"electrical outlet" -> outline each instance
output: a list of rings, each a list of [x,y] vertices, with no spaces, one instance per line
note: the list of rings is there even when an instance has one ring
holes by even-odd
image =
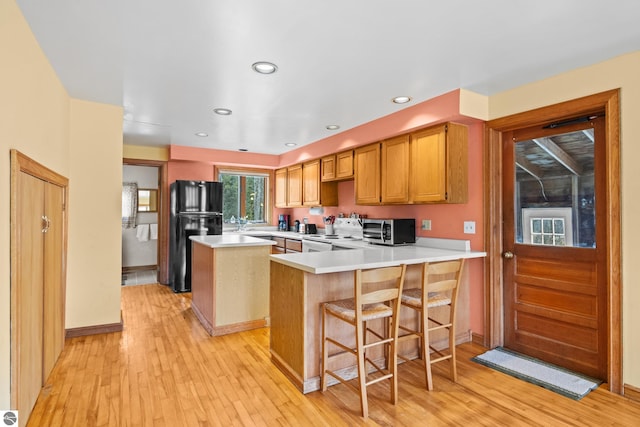
[[[422,230],[431,230],[431,220],[427,219],[423,219],[422,222]]]
[[[475,221],[465,221],[464,224],[464,233],[467,234],[475,234]]]

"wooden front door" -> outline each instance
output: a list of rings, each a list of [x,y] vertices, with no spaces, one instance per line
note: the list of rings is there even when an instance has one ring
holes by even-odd
[[[505,132],[502,139],[503,161],[503,245],[504,311],[504,345],[509,348],[606,381],[608,354],[606,257],[608,252],[606,203],[606,169],[604,111],[596,111],[588,114]]]

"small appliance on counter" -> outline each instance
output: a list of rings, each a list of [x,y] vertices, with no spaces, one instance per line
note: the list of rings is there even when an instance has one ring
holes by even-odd
[[[300,232],[300,225],[301,225],[299,220],[295,220],[294,223],[294,231],[296,232]]]
[[[415,219],[374,219],[362,218],[363,236],[363,241],[376,244],[390,245],[398,245],[415,243],[416,239]]]
[[[289,215],[284,214],[280,214],[279,216],[278,223],[278,230],[281,231],[289,231]]]

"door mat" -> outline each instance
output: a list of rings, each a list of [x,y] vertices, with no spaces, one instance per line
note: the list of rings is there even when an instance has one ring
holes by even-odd
[[[602,381],[572,372],[568,370],[539,360],[535,358],[520,354],[501,347],[497,347],[471,359],[475,362],[515,377],[540,386],[575,400],[580,400],[591,391],[597,388]]]

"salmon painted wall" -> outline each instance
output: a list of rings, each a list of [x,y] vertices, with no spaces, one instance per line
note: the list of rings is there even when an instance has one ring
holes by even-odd
[[[338,183],[339,197],[339,207],[324,207],[324,216],[333,215],[337,216],[341,213],[348,214],[354,212],[372,217],[383,217],[398,218],[407,217],[416,219],[417,233],[418,237],[432,237],[470,240],[472,250],[484,251],[483,204],[483,122],[468,124],[469,132],[469,161],[468,179],[469,201],[465,204],[436,204],[377,206],[363,206],[355,204],[355,193],[353,180]],[[472,331],[479,334],[483,334],[484,316],[483,278],[484,272],[482,259],[469,260],[466,267],[470,285],[470,323]],[[289,213],[292,222],[297,219],[301,221],[305,217],[322,228],[322,216],[310,215],[308,208],[295,208],[291,209],[276,209],[277,213]],[[463,234],[463,221],[476,221],[476,234]],[[420,230],[422,219],[431,219],[433,228],[429,231]],[[319,153],[314,153],[314,158],[319,157]]]

